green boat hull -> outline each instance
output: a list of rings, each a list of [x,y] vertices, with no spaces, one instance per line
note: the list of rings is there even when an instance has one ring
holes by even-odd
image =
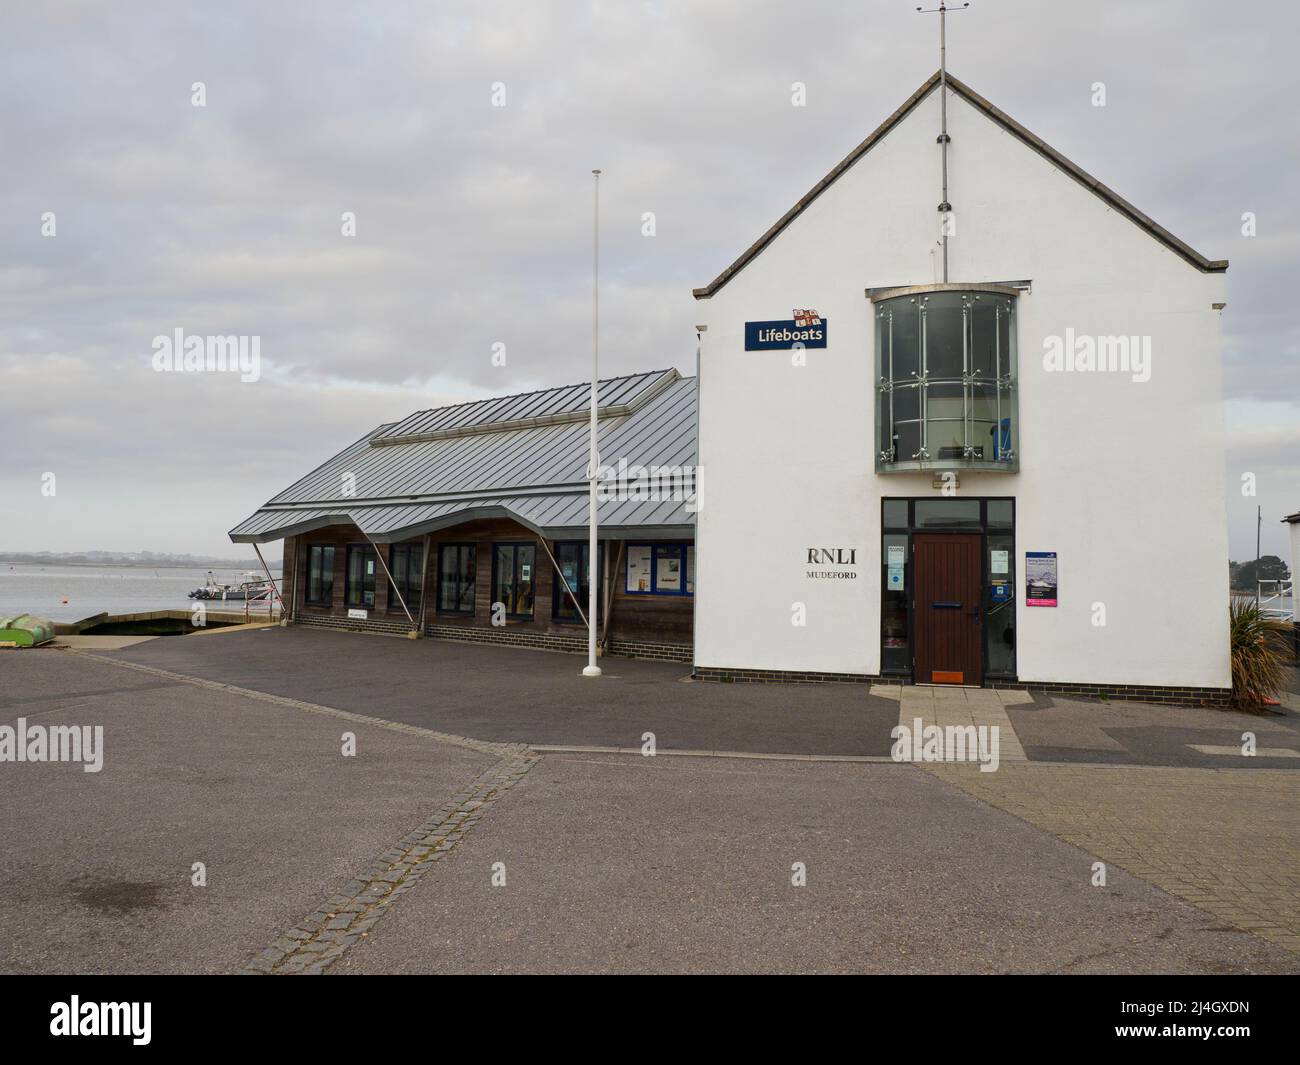
[[[11,616],[0,616],[0,647],[12,646],[23,647],[38,646],[52,641],[55,634],[52,620],[36,617],[26,614]]]

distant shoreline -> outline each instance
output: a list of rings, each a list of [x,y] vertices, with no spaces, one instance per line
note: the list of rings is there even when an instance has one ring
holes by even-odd
[[[28,566],[32,567],[47,566],[59,566],[97,568],[166,569],[255,570],[260,570],[261,566],[256,560],[226,561],[218,562],[203,561],[197,562],[134,562],[45,559],[8,559],[0,558],[0,566]],[[268,561],[269,568],[274,571],[280,568],[279,562]]]

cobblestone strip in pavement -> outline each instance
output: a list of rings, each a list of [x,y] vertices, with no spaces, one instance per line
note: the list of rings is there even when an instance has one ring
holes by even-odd
[[[973,766],[929,765],[925,768],[972,795],[1133,874],[1240,929],[1248,931],[1300,953],[1300,773],[1293,771],[1045,764],[1005,765],[995,773],[981,774]],[[1079,878],[1090,876],[1090,868],[1082,867]]]
[[[525,775],[540,758],[529,751],[501,759],[391,849],[378,856],[368,869],[346,885],[341,894],[325,900],[317,909],[277,939],[249,963],[247,971],[255,973],[292,974],[319,974],[336,961],[348,948],[366,936],[390,905],[413,888],[424,872],[454,848],[473,829],[489,805]]]
[[[539,759],[539,755],[525,745],[487,742],[390,721],[80,651],[71,650],[67,653],[198,687],[221,691],[250,699],[403,733],[496,756],[498,760],[389,850],[381,854],[360,874],[248,963],[247,972],[286,974],[323,972],[353,944],[366,936],[390,905],[410,890],[429,867],[453,849],[475,826],[491,803],[523,777]]]

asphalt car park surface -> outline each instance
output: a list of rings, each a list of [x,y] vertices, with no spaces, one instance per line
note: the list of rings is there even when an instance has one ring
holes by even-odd
[[[1294,773],[1024,764],[966,778],[888,763],[550,753],[461,821],[446,818],[437,861],[346,947],[329,972],[681,971],[1073,972],[1299,972],[1297,895]],[[0,969],[7,972],[238,972],[348,888],[493,765],[499,754],[383,721],[356,719],[396,689],[415,724],[453,733],[453,721],[472,727],[503,694],[546,678],[546,707],[578,692],[584,713],[564,721],[629,725],[672,691],[691,693],[651,721],[666,733],[695,714],[703,731],[685,734],[684,749],[735,735],[710,720],[734,708],[752,715],[795,709],[760,733],[768,743],[838,745],[865,698],[875,728],[897,718],[900,704],[851,685],[796,690],[808,703],[782,702],[784,686],[682,684],[682,666],[621,662],[605,684],[573,677],[573,656],[275,629],[153,640],[110,656],[46,649],[0,656],[0,722],[103,725],[103,771],[56,763],[0,764],[0,889],[7,903],[0,927]],[[1088,713],[1075,707],[1058,733],[1082,751],[1104,746]],[[549,723],[535,703],[530,717],[513,704],[502,738]],[[437,675],[464,699],[490,700],[472,715],[438,698]],[[1094,884],[1098,853],[1109,865],[1106,885]],[[356,757],[343,754],[346,732],[356,736]],[[206,886],[193,884],[194,862],[203,862]],[[371,676],[369,693],[348,678]],[[1122,793],[1108,808],[1093,797]],[[308,692],[297,679],[320,672]],[[1124,870],[1146,862],[1142,879]],[[157,665],[132,663],[151,651]]]
[[[1093,886],[1095,858],[910,766],[554,754],[546,756],[420,889],[339,962],[338,972],[684,972],[1077,973],[1298,972],[1300,957],[1232,926],[1112,866],[1105,887]],[[804,868],[806,885],[794,886],[796,862]]]
[[[0,969],[9,972],[228,972],[240,970],[251,958],[493,760],[490,756],[414,736],[166,680],[62,651],[7,652],[0,660],[0,723],[102,725],[103,767],[86,773],[80,763],[7,762],[0,766],[0,896]],[[343,732],[356,735],[356,756],[343,756]],[[202,863],[207,885],[194,885],[195,863]]]
[[[725,683],[691,680],[689,665],[606,657],[601,679],[582,678],[583,656],[518,648],[427,639],[415,640],[297,627],[272,627],[204,636],[159,638],[105,654],[186,674],[484,740],[535,744],[640,748],[644,733],[653,732],[658,749],[833,756],[888,757],[893,743],[890,732],[899,721],[900,702],[873,694],[868,684]],[[1243,757],[1238,753],[1245,731],[1256,733],[1259,748],[1300,750],[1300,713],[1286,707],[1267,717],[1212,709],[1056,697],[1036,692],[1006,710],[1030,760],[1246,768],[1300,768],[1300,758]],[[1192,744],[1228,747],[1235,753],[1205,754]]]
[[[800,685],[730,684],[690,680],[688,664],[602,658],[603,677],[582,678],[583,657],[551,652],[429,639],[418,640],[290,627],[154,640],[112,653],[113,657],[489,741],[639,747],[645,732],[654,732],[659,748],[808,754],[888,756],[898,703],[870,696],[866,684]]]

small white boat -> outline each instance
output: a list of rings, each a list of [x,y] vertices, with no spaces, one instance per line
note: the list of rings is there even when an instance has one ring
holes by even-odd
[[[189,598],[199,600],[238,601],[263,601],[271,597],[273,585],[264,575],[260,575],[253,571],[247,571],[241,574],[231,583],[222,583],[217,580],[212,571],[208,571],[207,578],[204,586],[189,593]]]

